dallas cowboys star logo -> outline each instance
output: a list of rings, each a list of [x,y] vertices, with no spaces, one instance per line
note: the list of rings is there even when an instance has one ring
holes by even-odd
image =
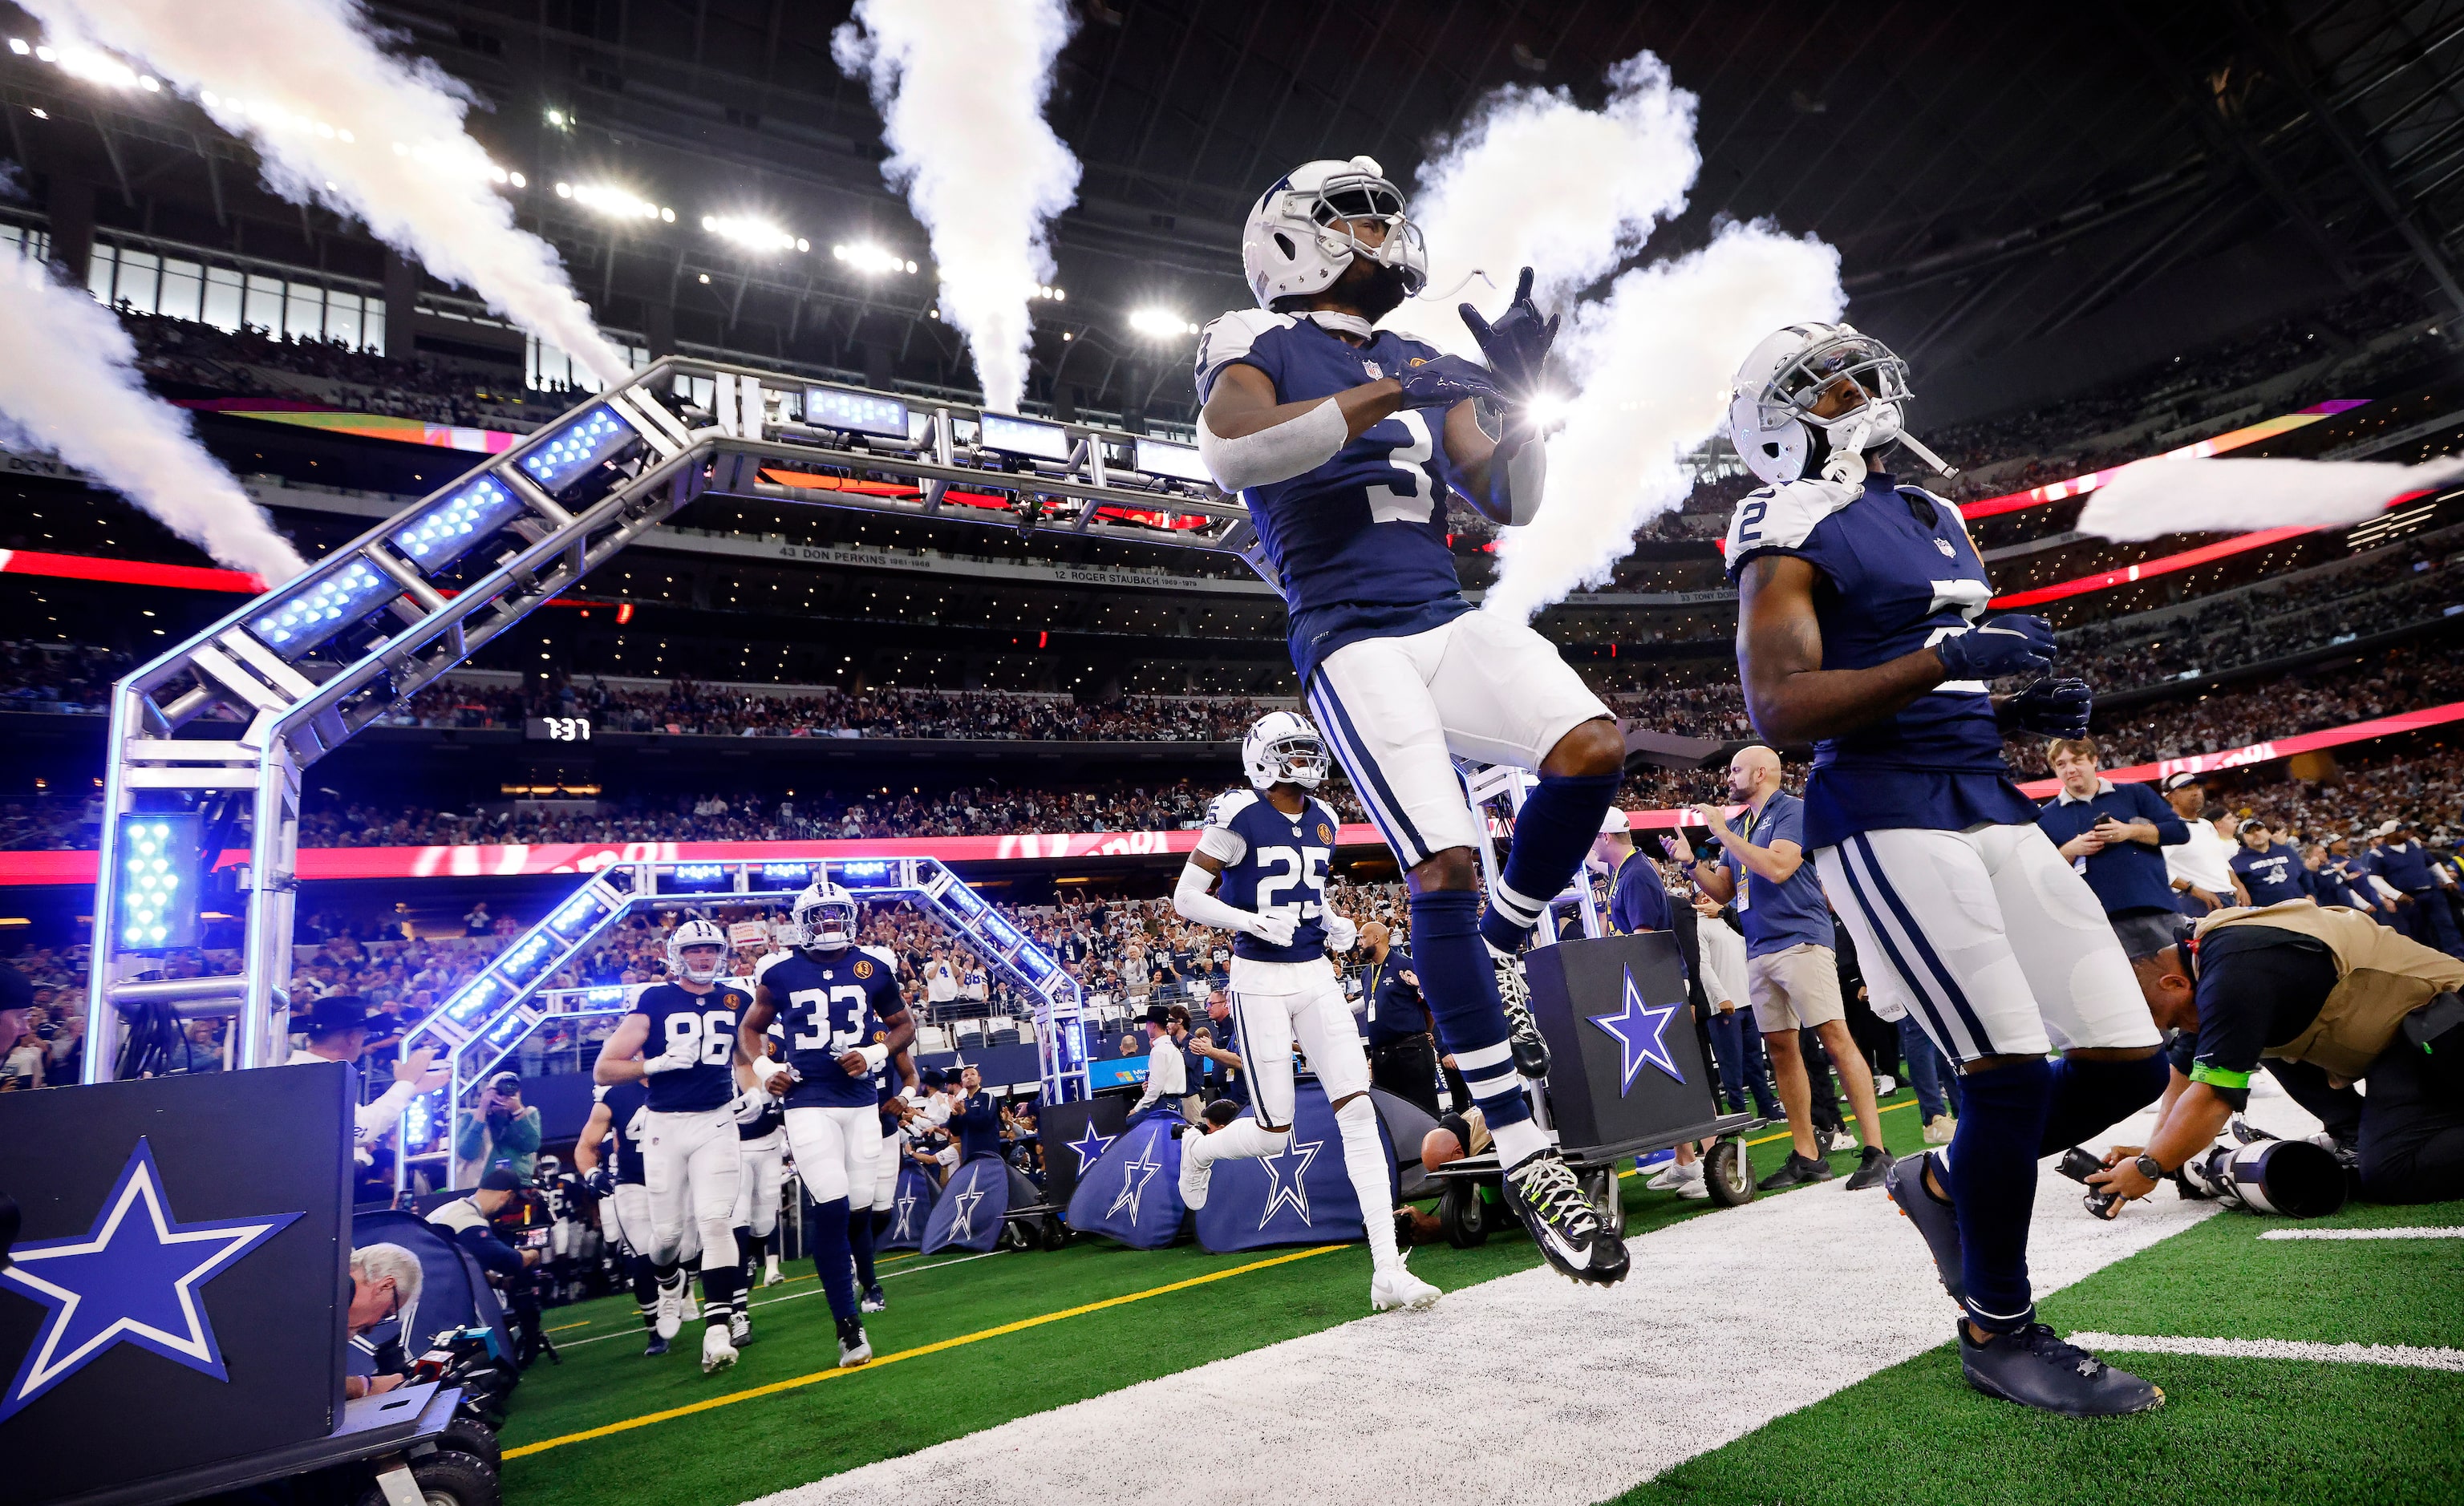
[[[978,1203],[987,1194],[981,1190],[971,1188],[956,1193],[957,1211],[950,1235],[954,1241],[973,1238],[972,1215]]]
[[[1589,1021],[1619,1042],[1621,1053],[1620,1098],[1629,1092],[1642,1065],[1648,1062],[1682,1083],[1686,1080],[1663,1040],[1664,1027],[1681,1006],[1653,1006],[1646,1003],[1629,969],[1624,970],[1620,1012],[1611,1015],[1589,1017]]]
[[[228,1379],[217,1342],[198,1289],[299,1217],[300,1211],[187,1224],[174,1222],[147,1142],[141,1137],[87,1234],[18,1246],[12,1253],[15,1265],[0,1273],[0,1286],[53,1309],[0,1402],[2,1422],[118,1343],[131,1342],[221,1381]]]
[[[892,1233],[895,1238],[911,1237],[913,1233],[913,1212],[918,1199],[911,1192],[903,1194],[895,1199],[896,1217]]]
[[[1279,1208],[1287,1205],[1293,1209],[1305,1226],[1313,1226],[1304,1183],[1308,1168],[1324,1145],[1323,1141],[1304,1142],[1287,1141],[1286,1148],[1275,1155],[1259,1159],[1269,1179],[1269,1190],[1258,1227],[1263,1229]]]
[[[1144,1187],[1161,1168],[1161,1163],[1154,1158],[1154,1146],[1151,1143],[1140,1147],[1136,1157],[1125,1164],[1122,1189],[1111,1205],[1106,1216],[1117,1213],[1127,1207],[1132,1224],[1136,1223]]]
[[[1078,1155],[1078,1173],[1084,1175],[1100,1157],[1116,1137],[1100,1135],[1090,1120],[1084,1135],[1077,1141],[1065,1143]]]

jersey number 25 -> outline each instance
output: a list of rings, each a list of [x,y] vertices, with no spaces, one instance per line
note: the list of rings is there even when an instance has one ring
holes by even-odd
[[[825,1051],[841,1056],[860,1045],[862,1014],[867,1000],[864,989],[851,986],[836,986],[825,992],[820,989],[794,990],[789,998],[803,1025],[792,1037],[793,1050]]]
[[[1297,924],[1304,924],[1323,914],[1322,892],[1331,858],[1331,849],[1323,846],[1268,846],[1257,850],[1256,859],[1263,870],[1256,885],[1256,900],[1259,913],[1289,913]],[[1281,895],[1295,888],[1300,890],[1303,898],[1293,903],[1278,903]]]

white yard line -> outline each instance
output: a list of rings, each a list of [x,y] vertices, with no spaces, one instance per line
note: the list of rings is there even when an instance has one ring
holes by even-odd
[[[877,1272],[878,1278],[883,1279],[937,1269],[990,1257],[1004,1253],[997,1250],[916,1266],[903,1266],[897,1269]],[[608,1340],[630,1337],[639,1338],[644,1331],[635,1327],[556,1344],[559,1350],[573,1348]],[[824,1294],[825,1289],[817,1284],[806,1291],[781,1297],[747,1301],[747,1311]],[[687,1325],[699,1320],[696,1314],[689,1314],[686,1320]]]
[[[767,1497],[764,1506],[997,1494],[1106,1506],[1203,1498],[1211,1504],[1383,1498],[1402,1476],[1428,1497],[1507,1503],[1593,1503],[1951,1339],[1955,1314],[1917,1236],[1879,1189],[1849,1195],[1837,1181],[1656,1231],[1633,1240],[1633,1275],[1604,1292],[1535,1269],[1451,1293],[1429,1311],[1372,1317],[1049,1410]],[[2040,1176],[2030,1264],[2037,1295],[2044,1296],[2211,1215],[2213,1204],[2150,1198],[2109,1224],[2084,1213],[2079,1189],[2046,1165]],[[1165,1418],[1179,1443],[1121,1468],[1119,1441],[1150,1433]],[[1171,1343],[1171,1308],[1162,1302],[1148,1320],[1156,1344]],[[2111,1132],[2118,1143],[2145,1137],[2145,1118]],[[1424,1270],[1442,1271],[1446,1250],[1418,1255]]]
[[[2173,1354],[2232,1359],[2259,1359],[2357,1364],[2464,1372],[2464,1349],[2389,1344],[2337,1343],[2261,1339],[2193,1338],[2123,1335],[2085,1332],[2069,1335],[2068,1341],[2093,1351]]]
[[[2258,1237],[2264,1240],[2390,1240],[2464,1239],[2464,1226],[2453,1227],[2420,1227],[2311,1230],[2299,1228],[2271,1230],[2261,1233]]]

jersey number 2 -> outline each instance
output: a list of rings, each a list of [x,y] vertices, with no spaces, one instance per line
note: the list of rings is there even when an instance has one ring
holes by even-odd
[[[1399,409],[1391,419],[1402,426],[1410,436],[1408,443],[1391,449],[1386,462],[1403,474],[1402,486],[1370,486],[1365,490],[1374,522],[1427,522],[1430,518],[1432,498],[1425,464],[1434,456],[1435,443],[1423,414],[1418,409]]]
[[[866,998],[865,990],[851,986],[836,986],[825,992],[819,989],[797,990],[790,994],[790,1002],[811,1028],[799,1030],[790,1042],[795,1050],[826,1050],[837,1056],[857,1048],[860,1041],[862,1014]]]

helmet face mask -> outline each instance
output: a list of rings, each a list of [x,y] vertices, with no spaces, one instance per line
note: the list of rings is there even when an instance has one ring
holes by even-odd
[[[667,953],[670,970],[679,977],[693,984],[704,985],[715,982],[727,966],[729,949],[726,936],[717,926],[707,920],[695,918],[683,921],[668,938]],[[710,955],[698,961],[687,954],[706,950]]]
[[[1883,344],[1845,324],[1800,324],[1782,329],[1757,345],[1739,369],[1732,391],[1729,432],[1741,458],[1757,476],[1772,485],[1787,485],[1820,469],[1834,434],[1844,427],[1863,431],[1856,443],[1863,450],[1901,441],[1940,469],[1935,457],[1903,432],[1906,411],[1913,399],[1905,361]]]
[[[860,914],[858,906],[847,890],[824,878],[810,885],[798,897],[791,909],[791,922],[801,935],[796,944],[812,950],[839,951],[856,943]]]
[[[1283,782],[1306,790],[1316,790],[1329,772],[1330,760],[1324,741],[1306,719],[1289,711],[1275,711],[1254,724],[1243,739],[1243,762],[1252,787],[1262,792]]]
[[[1427,281],[1427,260],[1421,230],[1409,217],[1406,197],[1372,158],[1356,157],[1348,161],[1322,161],[1302,164],[1267,190],[1253,207],[1243,233],[1243,273],[1261,308],[1274,309],[1285,299],[1316,295],[1333,286],[1357,259],[1386,270],[1402,296],[1418,294]],[[1372,223],[1383,226],[1384,234],[1375,245],[1360,236],[1360,227]]]

